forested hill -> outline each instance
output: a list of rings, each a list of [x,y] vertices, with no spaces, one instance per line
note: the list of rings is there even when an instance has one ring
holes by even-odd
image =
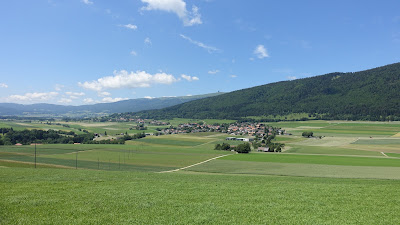
[[[314,113],[323,119],[339,119],[394,120],[400,120],[400,63],[398,63],[354,73],[333,73],[309,78],[273,83],[223,94],[219,96],[202,99],[158,110],[141,111],[138,115],[150,118],[169,118],[173,117],[192,118],[237,118],[251,116],[276,115],[286,115],[292,113]]]

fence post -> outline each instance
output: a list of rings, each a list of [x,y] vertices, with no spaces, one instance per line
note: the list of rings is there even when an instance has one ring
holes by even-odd
[[[34,158],[35,164],[34,163],[35,167],[36,169],[36,142],[35,145],[35,156]]]

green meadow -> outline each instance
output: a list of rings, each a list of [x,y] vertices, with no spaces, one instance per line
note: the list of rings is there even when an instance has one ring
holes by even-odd
[[[400,123],[357,122],[351,121],[301,121],[272,123],[270,125],[284,129],[293,134],[289,136],[277,136],[274,142],[285,143],[283,153],[261,153],[253,151],[248,154],[237,154],[233,152],[213,150],[216,143],[226,142],[227,133],[202,133],[154,136],[149,136],[142,139],[127,141],[125,145],[36,145],[36,170],[35,167],[35,146],[0,146],[0,224],[119,224],[123,223],[146,224],[334,224],[398,224],[400,220],[397,213],[400,209],[400,151]],[[84,129],[92,131],[129,132],[130,123],[70,123],[68,128],[59,125],[59,129],[68,130]],[[29,127],[8,121],[4,124],[16,129],[35,128],[45,129],[56,125],[46,125],[32,122]],[[305,131],[313,131],[315,136],[324,136],[320,138],[305,138],[300,135]],[[243,142],[229,141],[233,146]],[[184,121],[176,118],[175,122]]]

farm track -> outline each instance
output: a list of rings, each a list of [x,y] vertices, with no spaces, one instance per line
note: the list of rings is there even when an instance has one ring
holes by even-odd
[[[224,157],[229,155],[233,155],[231,154],[225,154],[227,155],[218,156],[204,161],[194,164],[188,166],[173,170],[166,171],[156,172],[159,173],[166,173],[175,172],[186,169],[192,167],[203,164],[207,162],[209,162],[216,159]]]

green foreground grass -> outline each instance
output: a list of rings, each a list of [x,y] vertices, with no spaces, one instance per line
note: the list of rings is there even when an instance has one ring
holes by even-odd
[[[0,168],[0,224],[119,224],[123,223],[146,224],[312,224],[399,224],[400,219],[397,215],[400,209],[400,181],[390,180],[373,180],[289,177],[188,174],[183,173],[167,174],[78,170],[48,169]]]

